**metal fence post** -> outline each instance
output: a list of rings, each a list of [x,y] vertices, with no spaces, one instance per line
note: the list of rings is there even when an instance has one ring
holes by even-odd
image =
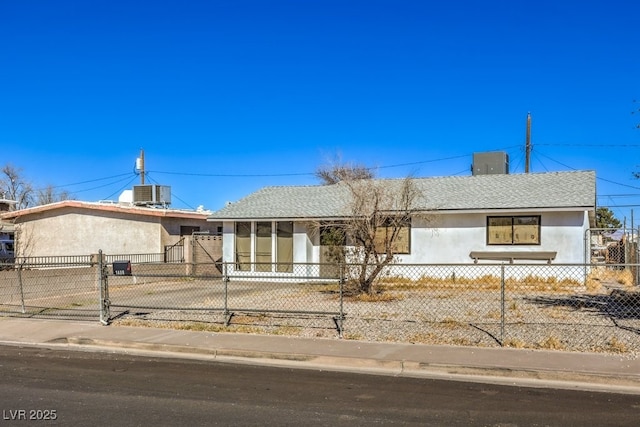
[[[504,339],[505,317],[505,266],[502,262],[501,269],[501,315],[500,344],[503,348],[504,344]]]
[[[99,304],[100,310],[100,322],[104,325],[108,325],[110,318],[110,303],[108,295],[108,286],[107,267],[104,261],[102,250],[99,250],[98,257],[98,278],[100,293],[100,300]]]
[[[638,238],[640,235],[640,226],[637,230],[635,236],[633,236],[633,231],[631,237],[632,246],[634,249],[634,258],[633,262],[634,262],[635,277],[634,286],[640,286],[640,270],[638,266],[640,262],[640,256],[639,258],[640,250],[640,246],[638,243]]]
[[[190,262],[189,264],[191,268],[190,275],[192,277],[194,277],[196,273],[196,238],[192,231],[190,242],[191,249],[190,250]]]
[[[345,264],[340,262],[339,269],[340,273],[339,274],[339,311],[338,328],[339,338],[343,338],[343,333],[344,311],[344,286],[346,273],[345,272]]]
[[[231,316],[228,307],[228,288],[229,280],[228,263],[224,261],[223,266],[223,278],[222,278],[224,290],[224,306],[225,326],[229,326],[231,320]]]
[[[24,290],[22,276],[22,272],[23,264],[21,261],[18,265],[17,273],[18,277],[18,281],[20,290],[21,306],[21,310],[22,314],[25,314],[26,312],[24,298]]]

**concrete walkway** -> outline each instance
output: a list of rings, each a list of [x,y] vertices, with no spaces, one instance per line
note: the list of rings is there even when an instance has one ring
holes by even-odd
[[[103,326],[97,322],[31,319],[0,317],[0,345],[34,346],[89,351],[105,351],[161,357],[193,358],[225,362],[262,364],[300,368],[456,380],[524,386],[640,394],[640,357],[628,354],[618,355],[610,354],[494,348],[443,346],[397,343],[380,343],[334,339],[308,339],[283,336],[219,333],[118,326]]]

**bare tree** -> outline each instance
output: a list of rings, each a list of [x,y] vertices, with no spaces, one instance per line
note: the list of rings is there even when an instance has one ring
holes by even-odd
[[[72,200],[73,196],[66,190],[56,191],[56,187],[49,185],[42,189],[37,190],[36,204],[41,205],[53,203],[60,201],[68,200]]]
[[[320,180],[322,184],[328,185],[335,184],[339,182],[347,180],[350,181],[362,179],[370,179],[374,178],[374,174],[371,169],[362,165],[346,164],[341,164],[337,158],[324,166],[318,168],[315,173],[316,177]]]
[[[74,197],[67,190],[56,190],[55,186],[49,185],[41,189],[35,190],[30,182],[25,179],[22,170],[10,164],[6,164],[2,169],[0,175],[0,196],[16,202],[15,209],[22,209],[37,205],[42,205],[65,200],[72,200]]]
[[[34,192],[32,185],[22,176],[22,170],[8,163],[2,168],[0,178],[0,193],[2,193],[4,198],[15,201],[16,202],[15,209],[21,209],[26,208],[32,205]]]
[[[398,179],[353,179],[358,173],[351,175],[349,167],[342,167],[335,171],[329,171],[330,176],[343,176],[337,184],[346,188],[347,206],[343,220],[319,223],[321,231],[321,243],[328,246],[333,261],[340,261],[341,257],[346,266],[347,279],[357,293],[372,294],[376,292],[375,285],[387,266],[395,262],[399,253],[403,253],[408,249],[410,228],[412,218],[418,215],[417,202],[421,196],[412,178]]]

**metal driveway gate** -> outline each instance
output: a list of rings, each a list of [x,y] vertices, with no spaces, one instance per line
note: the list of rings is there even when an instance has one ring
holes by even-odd
[[[96,319],[99,312],[97,289],[101,279],[97,269],[96,256],[85,256],[27,257],[17,257],[13,263],[4,265],[0,272],[0,312],[11,316],[62,319]]]
[[[162,321],[197,321],[230,324],[239,313],[261,313],[331,317],[339,333],[342,329],[342,281],[336,278],[319,282],[309,279],[309,265],[296,266],[299,272],[289,276],[287,280],[266,276],[248,275],[236,271],[233,264],[223,263],[207,250],[206,243],[214,240],[199,236],[193,245],[201,248],[197,256],[206,258],[208,262],[174,263],[134,263],[125,258],[106,260],[101,269],[103,277],[101,281],[101,321],[106,324],[119,317],[133,316],[139,319]]]

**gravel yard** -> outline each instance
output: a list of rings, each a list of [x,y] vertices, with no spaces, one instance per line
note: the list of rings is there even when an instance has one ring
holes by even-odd
[[[496,274],[500,267],[491,266],[433,267],[411,270],[412,278],[387,276],[374,295],[349,296],[349,292],[340,293],[339,285],[335,282],[232,280],[225,282],[219,278],[196,278],[184,275],[184,269],[172,265],[163,270],[148,264],[146,274],[129,277],[108,277],[110,306],[113,326],[132,324],[154,327],[287,335],[303,337],[479,346],[506,346],[522,348],[609,352],[634,355],[640,351],[640,293],[637,286],[614,270],[604,268],[598,276],[591,274],[587,281],[577,279],[585,270],[585,266],[512,266],[503,281]],[[0,272],[0,312],[14,316],[36,316],[99,319],[99,291],[97,271],[93,268],[57,269]]]
[[[634,354],[640,350],[640,298],[636,292],[603,286],[597,293],[581,288],[539,291],[527,289],[507,289],[503,297],[498,287],[439,287],[435,289],[425,287],[389,286],[381,293],[372,297],[340,297],[336,285],[242,283],[231,285],[227,298],[229,317],[225,315],[222,289],[210,284],[190,285],[193,293],[200,296],[188,302],[183,288],[181,304],[185,309],[161,308],[157,302],[154,309],[112,309],[115,325],[141,325],[161,327],[329,338],[340,338],[338,325],[342,325],[342,337],[346,339],[479,346],[507,346],[521,348],[553,349],[569,351],[598,351]],[[156,284],[145,299],[153,305],[152,300],[163,301],[162,287],[173,288],[171,283]],[[119,289],[111,292],[112,303],[117,305]],[[203,286],[211,290],[208,297],[202,295]]]

